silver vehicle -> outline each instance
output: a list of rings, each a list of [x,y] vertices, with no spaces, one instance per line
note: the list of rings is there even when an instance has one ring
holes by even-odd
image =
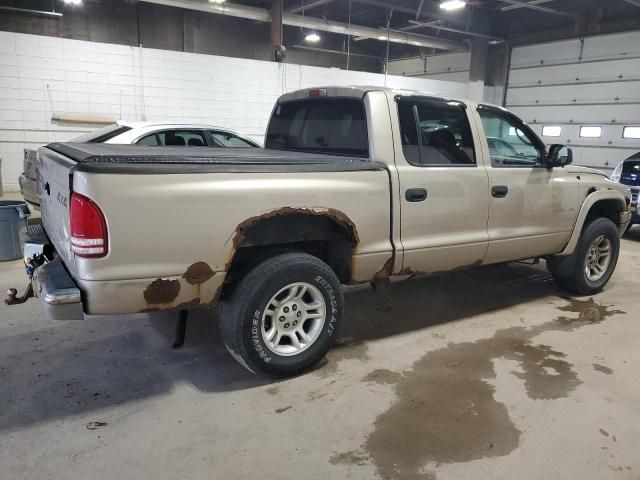
[[[82,135],[71,140],[71,142],[105,143],[110,144],[135,144],[153,146],[191,146],[236,147],[243,148],[250,147],[261,148],[257,142],[243,135],[223,127],[200,124],[175,124],[152,122],[134,122],[118,121],[118,122]],[[23,172],[19,177],[19,182],[22,194],[26,201],[39,208],[39,201],[37,193],[37,151],[25,148]]]

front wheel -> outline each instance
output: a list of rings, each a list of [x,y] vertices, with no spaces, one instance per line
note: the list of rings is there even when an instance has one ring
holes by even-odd
[[[258,265],[237,285],[229,300],[223,303],[220,319],[220,328],[222,339],[227,349],[237,361],[250,371],[276,377],[282,377],[294,375],[310,367],[324,357],[336,338],[342,321],[343,297],[339,280],[329,266],[317,258],[303,253],[285,253],[271,258]]]
[[[556,282],[563,288],[573,293],[584,295],[589,295],[597,293],[607,284],[615,269],[619,255],[620,241],[618,228],[609,218],[597,218],[590,222],[584,229],[577,244],[575,252],[569,257],[555,257],[548,259],[547,264]]]

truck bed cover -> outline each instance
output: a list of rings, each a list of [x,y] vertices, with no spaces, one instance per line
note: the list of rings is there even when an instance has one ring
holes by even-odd
[[[308,171],[348,171],[381,170],[385,169],[384,165],[366,158],[252,148],[197,147],[171,146],[149,146],[88,143],[51,143],[47,148],[75,162],[73,170],[98,173],[129,173],[134,174],[220,172],[269,172]]]

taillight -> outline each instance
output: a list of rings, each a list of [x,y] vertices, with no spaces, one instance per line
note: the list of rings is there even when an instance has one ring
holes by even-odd
[[[105,218],[98,206],[93,201],[86,197],[73,192],[71,196],[70,210],[71,249],[78,257],[105,257],[108,251],[107,230]]]

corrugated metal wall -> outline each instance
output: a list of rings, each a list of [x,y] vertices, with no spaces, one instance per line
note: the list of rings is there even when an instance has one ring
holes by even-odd
[[[441,80],[461,82],[468,82],[469,78],[470,60],[470,52],[463,52],[461,53],[443,54],[424,57],[415,57],[389,61],[388,68],[389,73],[395,75],[400,75]]]
[[[606,35],[513,48],[507,93],[507,107],[530,124],[540,136],[544,125],[554,125],[562,127],[560,137],[541,136],[546,143],[569,143],[574,150],[574,163],[609,170],[614,168],[618,162],[640,150],[640,139],[623,138],[624,126],[640,126],[640,32]],[[585,138],[580,136],[580,126],[602,126],[600,138]]]

